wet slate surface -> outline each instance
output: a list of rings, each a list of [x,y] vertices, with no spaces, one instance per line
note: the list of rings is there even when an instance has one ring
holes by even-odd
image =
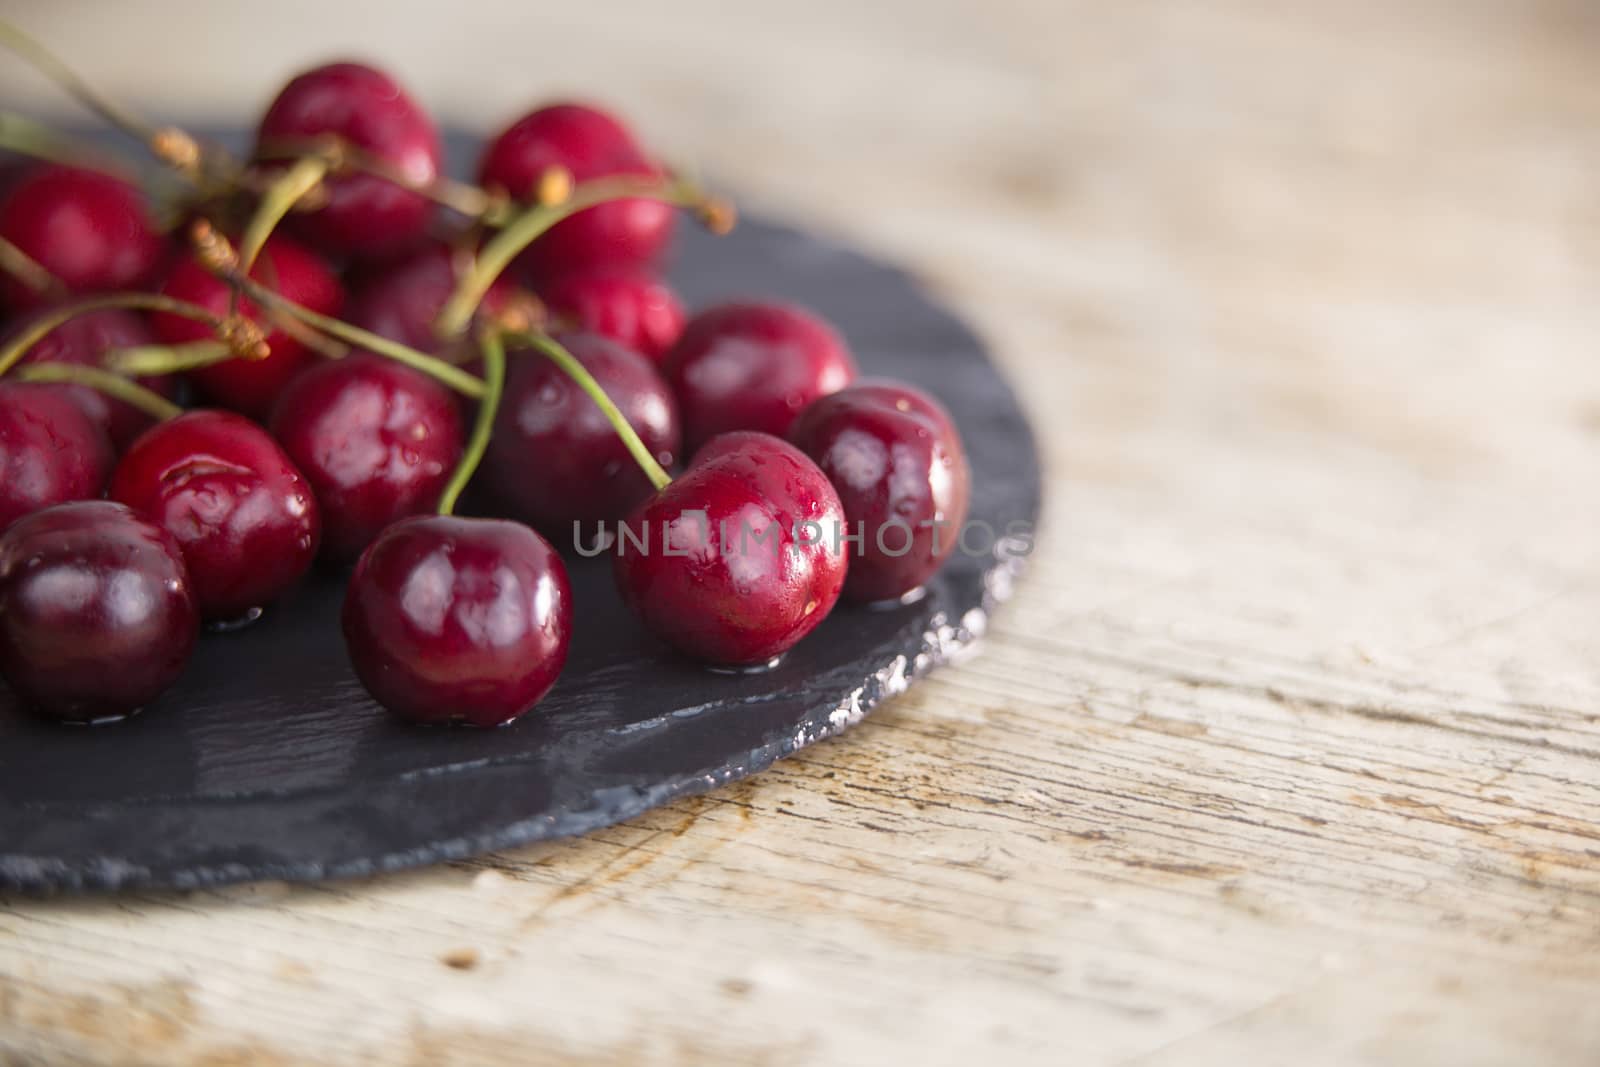
[[[1023,563],[1023,545],[1002,543],[994,553],[955,557],[917,603],[886,611],[842,606],[772,672],[747,676],[716,675],[673,655],[640,630],[615,597],[606,561],[571,558],[577,630],[569,664],[553,693],[525,720],[492,732],[418,728],[392,721],[361,691],[345,659],[337,619],[344,575],[321,572],[254,626],[237,633],[207,635],[181,684],[136,718],[104,727],[66,727],[23,715],[0,693],[0,887],[39,892],[203,885],[254,879],[321,879],[409,867],[606,826],[668,801],[753,774],[794,750],[836,733],[971,642]],[[949,406],[967,443],[974,472],[973,516],[999,531],[1038,516],[1040,475],[1032,436],[1013,395],[967,327],[938,306],[905,274],[825,241],[763,222],[746,222],[730,237],[715,240],[684,225],[670,274],[692,306],[736,296],[781,297],[812,306],[842,327],[867,372],[920,383]]]

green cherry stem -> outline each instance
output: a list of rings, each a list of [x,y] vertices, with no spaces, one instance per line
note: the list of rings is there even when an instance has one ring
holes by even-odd
[[[449,387],[469,397],[480,398],[484,396],[485,384],[481,379],[443,360],[331,317],[320,314],[291,301],[265,286],[234,271],[223,274],[224,279],[241,290],[253,301],[265,308],[291,318],[354,347],[365,349],[413,368],[434,378]]]
[[[517,339],[530,345],[557,365],[601,410],[631,455],[646,475],[655,489],[660,490],[670,483],[671,477],[652,454],[620,410],[584,366],[563,346],[548,335],[537,332],[516,334]]]
[[[59,133],[36,121],[9,111],[0,111],[0,149],[47,162],[97,171],[123,180],[136,182],[141,169],[131,161],[101,150]]]
[[[494,331],[486,331],[479,341],[484,364],[483,392],[471,433],[459,462],[441,496],[438,508],[439,515],[452,515],[460,496],[480,465],[490,439],[503,391],[505,375],[505,353],[502,338]]]
[[[39,295],[65,292],[62,283],[44,267],[12,242],[0,236],[0,270],[14,277],[31,291]]]
[[[102,309],[119,308],[165,312],[204,323],[220,331],[223,321],[210,311],[197,305],[157,294],[126,292],[95,297],[57,308],[32,322],[30,326],[0,350],[0,375],[6,374],[35,345],[62,324],[78,316]]]
[[[297,203],[317,188],[330,169],[328,160],[317,156],[306,156],[299,159],[286,171],[268,185],[242,236],[239,248],[239,272],[247,275],[276,227]]]
[[[164,420],[181,414],[182,408],[159,394],[113,372],[92,366],[48,362],[21,367],[13,377],[23,382],[60,383],[88,387],[130,404],[158,420]]]
[[[657,200],[677,206],[697,209],[714,229],[724,232],[724,226],[731,226],[731,211],[726,205],[707,196],[697,185],[679,178],[664,179],[618,176],[581,183],[561,202],[535,205],[513,219],[485,245],[472,269],[461,279],[439,316],[434,328],[439,336],[446,338],[462,335],[491,286],[527,246],[558,223],[587,208],[615,200],[640,198]]]
[[[216,340],[200,340],[176,345],[144,345],[114,350],[107,354],[104,361],[106,367],[117,374],[138,377],[152,377],[184,372],[212,365],[233,358],[237,355],[229,344]]]
[[[137,115],[102,94],[47,48],[7,21],[0,19],[0,44],[22,58],[87,108],[114,126],[142,142],[148,143],[157,129]]]
[[[464,216],[497,225],[506,221],[504,201],[473,185],[440,175],[430,181],[420,182],[411,177],[400,167],[336,135],[300,139],[280,139],[259,145],[254,158],[258,161],[270,161],[314,155],[322,157],[328,162],[333,173],[352,171],[370,174],[425,197]]]

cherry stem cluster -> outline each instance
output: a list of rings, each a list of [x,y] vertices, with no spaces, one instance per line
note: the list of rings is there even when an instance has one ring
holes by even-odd
[[[491,287],[525,248],[560,222],[588,208],[615,200],[639,198],[653,199],[678,206],[696,209],[716,230],[731,226],[731,208],[707,196],[699,187],[685,180],[619,176],[593,180],[577,186],[561,203],[537,203],[513,219],[485,245],[472,269],[463,277],[442,310],[436,323],[436,332],[445,339],[463,334]]]
[[[59,307],[38,318],[0,350],[0,377],[8,372],[37,344],[58,327],[76,317],[99,310],[117,308],[165,312],[204,323],[221,332],[224,321],[204,307],[158,294],[127,292],[102,295]]]

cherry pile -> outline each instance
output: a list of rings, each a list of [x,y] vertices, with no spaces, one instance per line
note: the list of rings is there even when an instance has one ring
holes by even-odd
[[[0,547],[0,673],[23,705],[65,721],[101,721],[136,712],[177,680],[207,627],[220,635],[257,618],[316,565],[350,569],[341,624],[354,673],[380,705],[414,722],[499,726],[529,712],[556,682],[568,654],[576,605],[561,550],[610,553],[618,592],[645,628],[669,648],[717,669],[760,669],[796,645],[843,600],[872,603],[912,597],[950,556],[969,501],[969,475],[959,435],[936,400],[906,383],[861,379],[846,339],[815,313],[783,302],[743,301],[688,312],[659,271],[681,209],[719,233],[732,223],[731,208],[665,167],[616,116],[580,103],[551,103],[518,118],[483,148],[474,185],[445,176],[436,124],[392,75],[344,61],[295,76],[264,111],[250,158],[240,159],[171,127],[154,127],[73,81],[72,90],[144,146],[138,157],[85,150],[21,120],[0,125]]]

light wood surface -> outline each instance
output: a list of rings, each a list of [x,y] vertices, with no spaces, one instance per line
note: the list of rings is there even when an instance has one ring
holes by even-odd
[[[855,729],[752,780],[586,838],[406,875],[345,884],[46,902],[4,900],[0,918],[0,1060],[48,1064],[1045,1063],[1082,1065],[1593,1064],[1600,1061],[1600,85],[1600,9],[1581,1],[953,3],[734,4],[448,5],[435,24],[396,5],[0,4],[121,91],[172,114],[245,114],[286,70],[337,50],[389,60],[444,111],[487,126],[552,90],[580,90],[623,106],[652,136],[764,205],[908,263],[982,328],[1036,416],[1048,465],[1047,532],[1026,579],[977,657],[920,685]],[[0,92],[35,107],[45,93],[8,65]]]

